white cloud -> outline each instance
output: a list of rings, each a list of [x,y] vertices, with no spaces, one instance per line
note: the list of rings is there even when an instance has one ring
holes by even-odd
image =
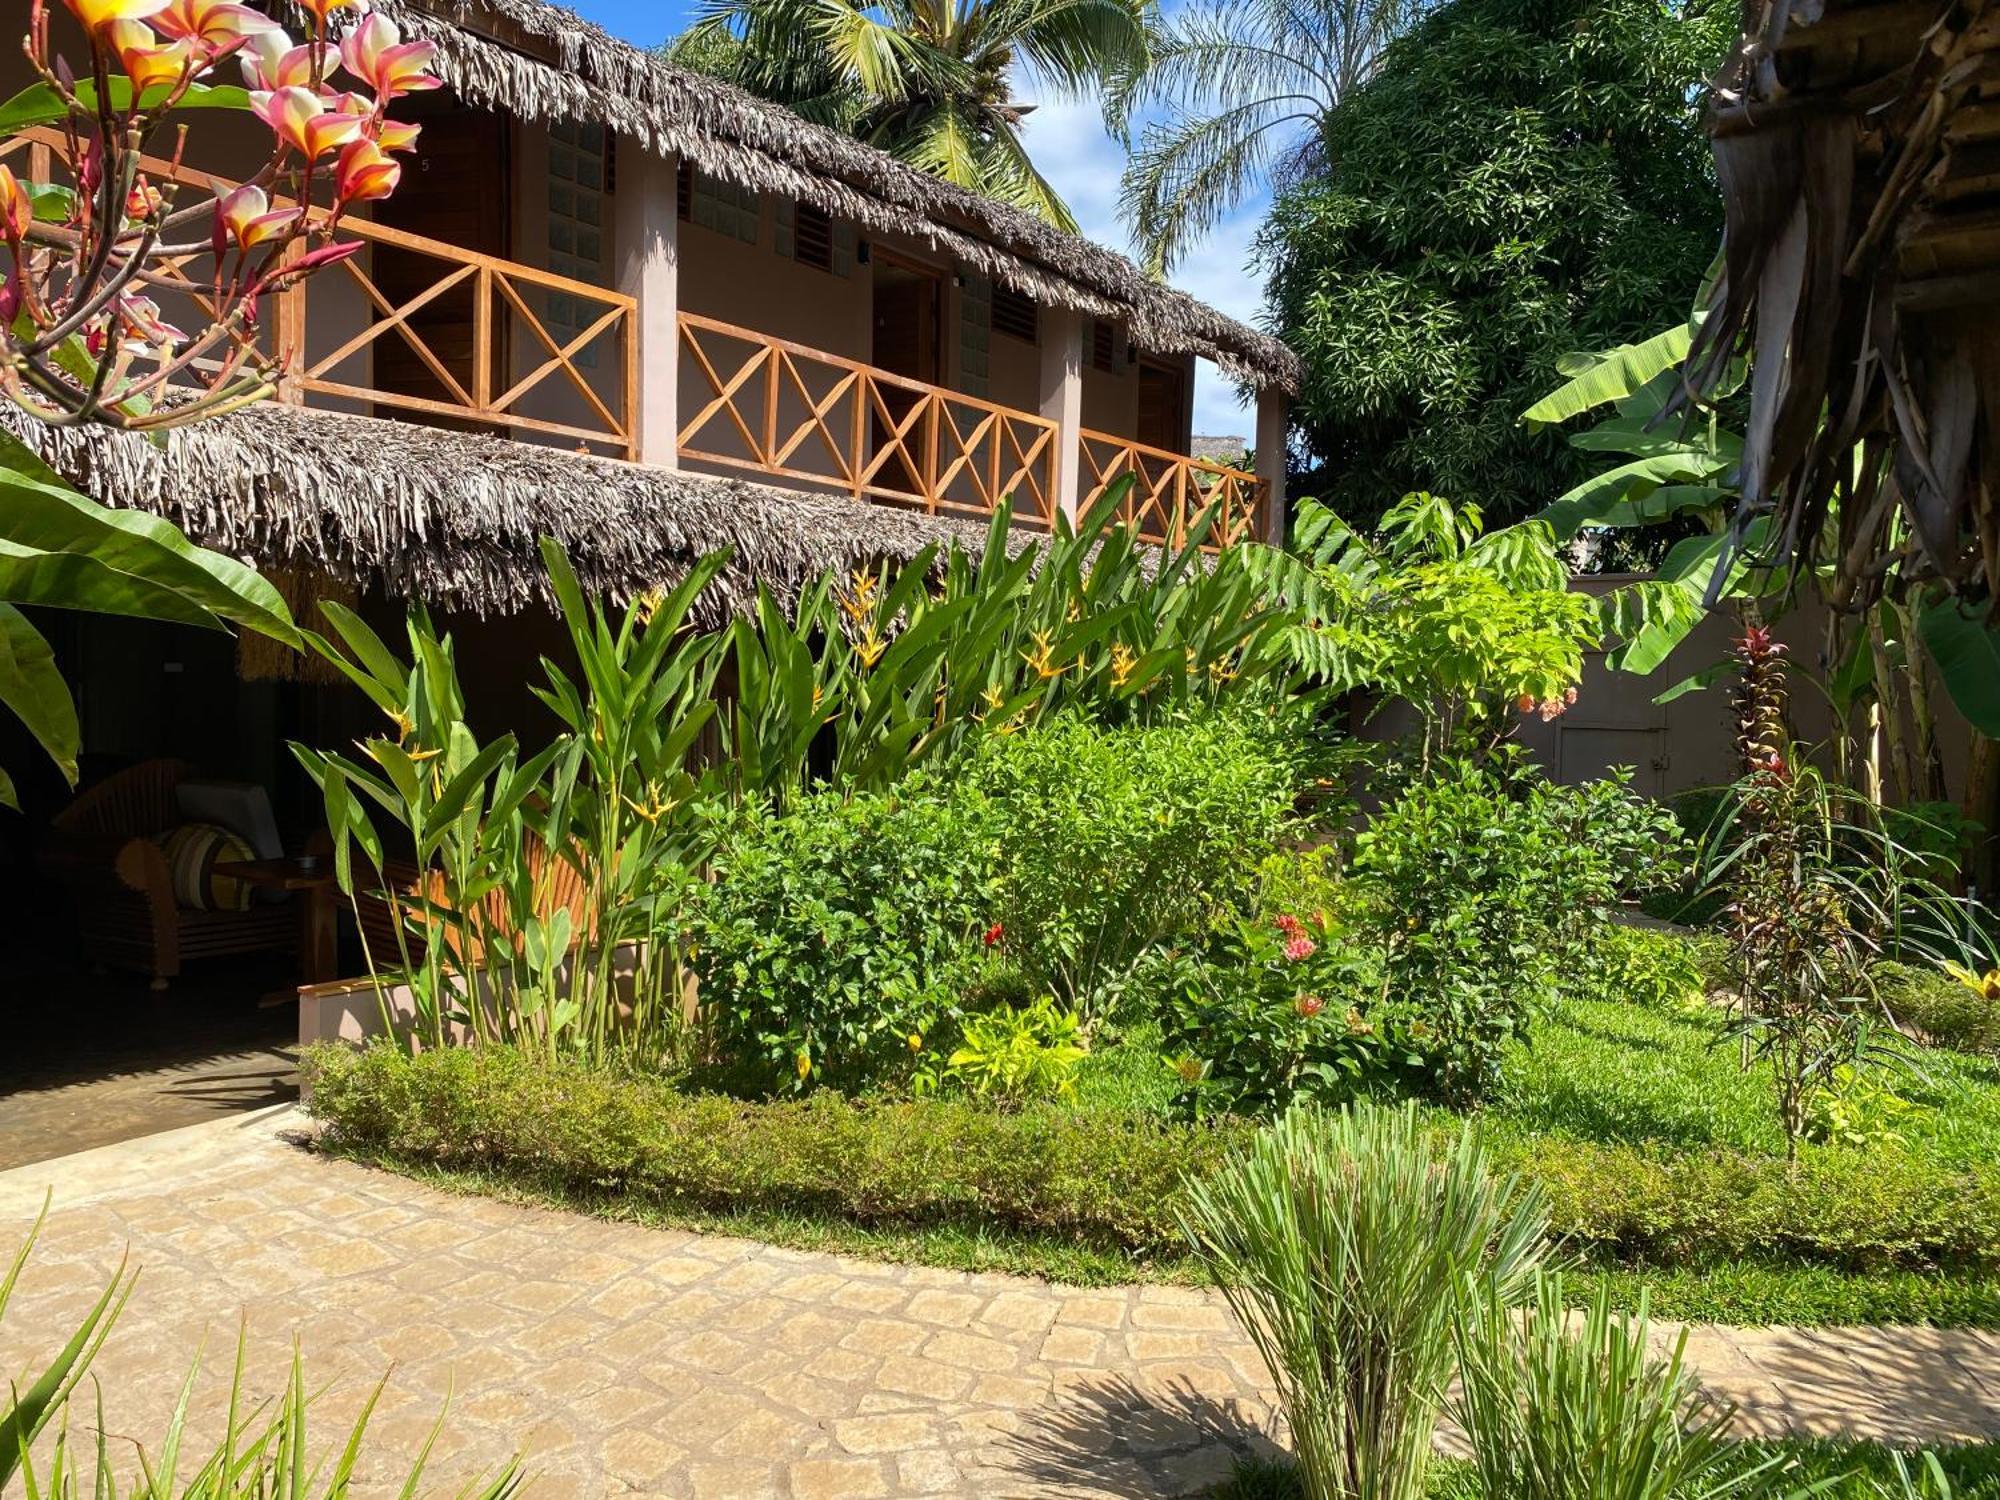
[[[1118,214],[1118,189],[1126,151],[1103,127],[1101,113],[1093,104],[1045,102],[1026,118],[1023,135],[1033,160],[1072,209],[1085,236],[1129,254],[1133,251]],[[1224,221],[1172,272],[1171,282],[1202,301],[1245,323],[1254,323],[1262,303],[1261,283],[1249,271],[1250,248],[1268,202],[1261,194]],[[1197,433],[1240,435],[1254,440],[1254,414],[1210,362],[1198,360],[1194,424]]]

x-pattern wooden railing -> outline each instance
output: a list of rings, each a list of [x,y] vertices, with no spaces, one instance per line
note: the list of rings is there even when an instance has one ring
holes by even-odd
[[[1256,537],[1263,491],[1262,482],[1252,473],[1086,429],[1081,434],[1081,509],[1087,509],[1115,481],[1129,474],[1134,482],[1121,511],[1121,518],[1135,524],[1143,540],[1181,543],[1191,525],[1208,507],[1220,507],[1207,543],[1214,546]]]
[[[988,515],[1011,494],[1018,520],[1049,526],[1055,506],[1056,423],[759,332],[689,313],[679,316],[681,342],[700,384],[681,383],[681,410],[690,413],[677,432],[680,456],[772,476],[823,484],[855,495],[917,506],[934,513]]]
[[[319,394],[503,429],[569,439],[625,457],[635,457],[638,366],[636,300],[621,293],[350,216],[341,222],[339,236],[408,253],[421,261],[429,284],[399,300],[384,291],[364,256],[354,256],[279,296],[268,337],[295,356],[287,392]],[[343,279],[358,289],[370,317],[330,351],[306,358],[308,326],[314,309],[329,307],[328,287]],[[436,383],[436,395],[384,390],[353,366],[356,360],[385,343],[407,349]],[[460,288],[470,288],[470,356],[454,361],[435,347],[416,316]],[[160,264],[148,278],[154,293],[183,297],[202,314],[212,313],[206,253]],[[524,399],[557,376],[585,420],[569,421],[523,413]],[[588,309],[589,322],[576,331],[552,332],[526,292],[530,287]],[[205,192],[220,179],[149,158],[145,170]],[[8,147],[61,156],[64,138],[52,131],[25,132]],[[612,351],[605,380],[595,381],[579,361],[584,350]],[[502,372],[495,351],[503,326],[515,334],[512,367]],[[50,157],[39,157],[37,180],[48,180]]]

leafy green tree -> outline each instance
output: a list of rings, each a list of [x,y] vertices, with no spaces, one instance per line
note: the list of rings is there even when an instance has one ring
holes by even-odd
[[[1412,489],[1475,499],[1496,520],[1529,514],[1585,477],[1585,461],[1552,436],[1523,428],[1518,414],[1554,383],[1560,355],[1644,336],[1682,314],[1716,248],[1721,212],[1698,116],[1698,84],[1728,42],[1734,9],[1700,0],[1666,7],[1650,0],[1452,0],[1386,49],[1374,76],[1330,115],[1322,150],[1327,169],[1281,195],[1263,239],[1277,329],[1304,356],[1308,375],[1294,414],[1305,446],[1323,471],[1305,487],[1363,525]]]
[[[1163,116],[1147,125],[1122,181],[1122,208],[1150,268],[1164,272],[1263,180],[1294,181],[1324,169],[1323,145],[1330,117],[1342,100],[1368,77],[1385,44],[1408,28],[1432,0],[1198,0],[1161,19],[1153,36],[1151,68],[1130,78],[1112,102],[1121,123],[1154,106]]]
[[[1066,230],[1077,227],[1070,211],[1030,159],[1019,134],[1022,121],[1034,106],[1016,96],[1016,84],[1028,80],[1054,98],[1077,99],[1128,80],[1148,66],[1151,0],[816,0],[705,0],[698,20],[670,49],[673,60],[738,84],[821,123],[842,128],[935,176],[1028,210]]]

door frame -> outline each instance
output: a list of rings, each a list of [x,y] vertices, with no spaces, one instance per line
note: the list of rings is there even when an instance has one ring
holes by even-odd
[[[932,289],[933,313],[930,356],[935,377],[926,383],[942,389],[950,389],[944,332],[948,308],[947,289],[951,273],[948,267],[898,249],[870,242],[871,279],[870,284],[871,313],[869,321],[870,342],[869,363],[877,369],[885,369],[876,358],[876,323],[873,306],[875,288],[873,266],[887,265],[904,271],[929,283]],[[919,379],[913,376],[901,376],[906,379]]]

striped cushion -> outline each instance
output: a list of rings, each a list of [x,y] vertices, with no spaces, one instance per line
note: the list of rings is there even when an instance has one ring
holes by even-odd
[[[190,823],[177,826],[157,838],[168,863],[176,904],[189,910],[247,910],[253,888],[242,880],[214,873],[216,863],[256,858],[250,846],[230,830],[209,823]]]

